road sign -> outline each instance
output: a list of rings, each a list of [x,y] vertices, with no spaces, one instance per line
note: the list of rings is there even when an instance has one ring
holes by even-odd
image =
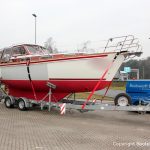
[[[131,67],[124,67],[124,71],[127,73],[131,72]]]

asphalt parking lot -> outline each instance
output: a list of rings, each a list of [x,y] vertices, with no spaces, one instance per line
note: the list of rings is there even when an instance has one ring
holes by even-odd
[[[73,111],[72,113],[67,112],[67,115],[62,116],[56,111],[49,112],[46,110],[42,111],[36,108],[37,109],[26,111],[20,111],[16,108],[12,109],[8,109],[0,102],[0,150],[85,150],[105,150],[128,149],[139,150],[143,149],[148,150],[150,149],[150,114],[140,115],[136,113],[130,112],[118,112],[104,111],[100,111],[81,113],[77,111]]]

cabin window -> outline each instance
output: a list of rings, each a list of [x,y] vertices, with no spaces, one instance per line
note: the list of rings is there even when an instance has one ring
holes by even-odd
[[[11,48],[6,48],[8,49],[4,49],[2,56],[2,62],[9,62],[12,55],[12,51]]]
[[[44,48],[37,45],[38,46],[34,45],[29,46],[31,45],[29,45],[25,47],[29,50],[30,54],[37,55],[46,55],[50,54],[49,51]]]
[[[22,47],[13,47],[13,48],[12,52],[13,56],[23,55],[26,54],[25,49]]]
[[[38,48],[34,46],[27,46],[27,47],[31,54],[35,54],[38,53]]]
[[[45,53],[41,47],[37,46],[27,46],[27,48],[30,52],[32,54],[42,55],[45,54]]]

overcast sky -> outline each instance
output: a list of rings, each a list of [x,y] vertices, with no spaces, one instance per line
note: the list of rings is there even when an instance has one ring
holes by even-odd
[[[76,48],[78,44],[82,43],[89,40],[92,41],[98,41],[107,39],[111,37],[133,34],[136,37],[138,37],[143,47],[143,57],[150,56],[149,52],[150,50],[150,31],[150,0],[0,0],[0,48],[12,45],[17,43],[34,43],[34,17],[31,15],[36,12],[37,16],[37,44],[43,45],[46,40],[50,37],[54,37],[53,38],[59,48],[66,48],[71,45]]]

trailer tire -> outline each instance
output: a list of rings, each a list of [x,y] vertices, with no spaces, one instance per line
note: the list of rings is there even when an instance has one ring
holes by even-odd
[[[27,110],[25,102],[22,98],[19,98],[18,101],[18,109],[22,111],[23,111]]]
[[[129,95],[125,93],[121,93],[117,95],[114,100],[115,105],[122,106],[126,106],[131,105],[131,99]]]
[[[12,104],[12,100],[8,95],[6,98],[5,96],[5,101],[4,101],[6,108],[13,108],[14,106],[13,102]]]

